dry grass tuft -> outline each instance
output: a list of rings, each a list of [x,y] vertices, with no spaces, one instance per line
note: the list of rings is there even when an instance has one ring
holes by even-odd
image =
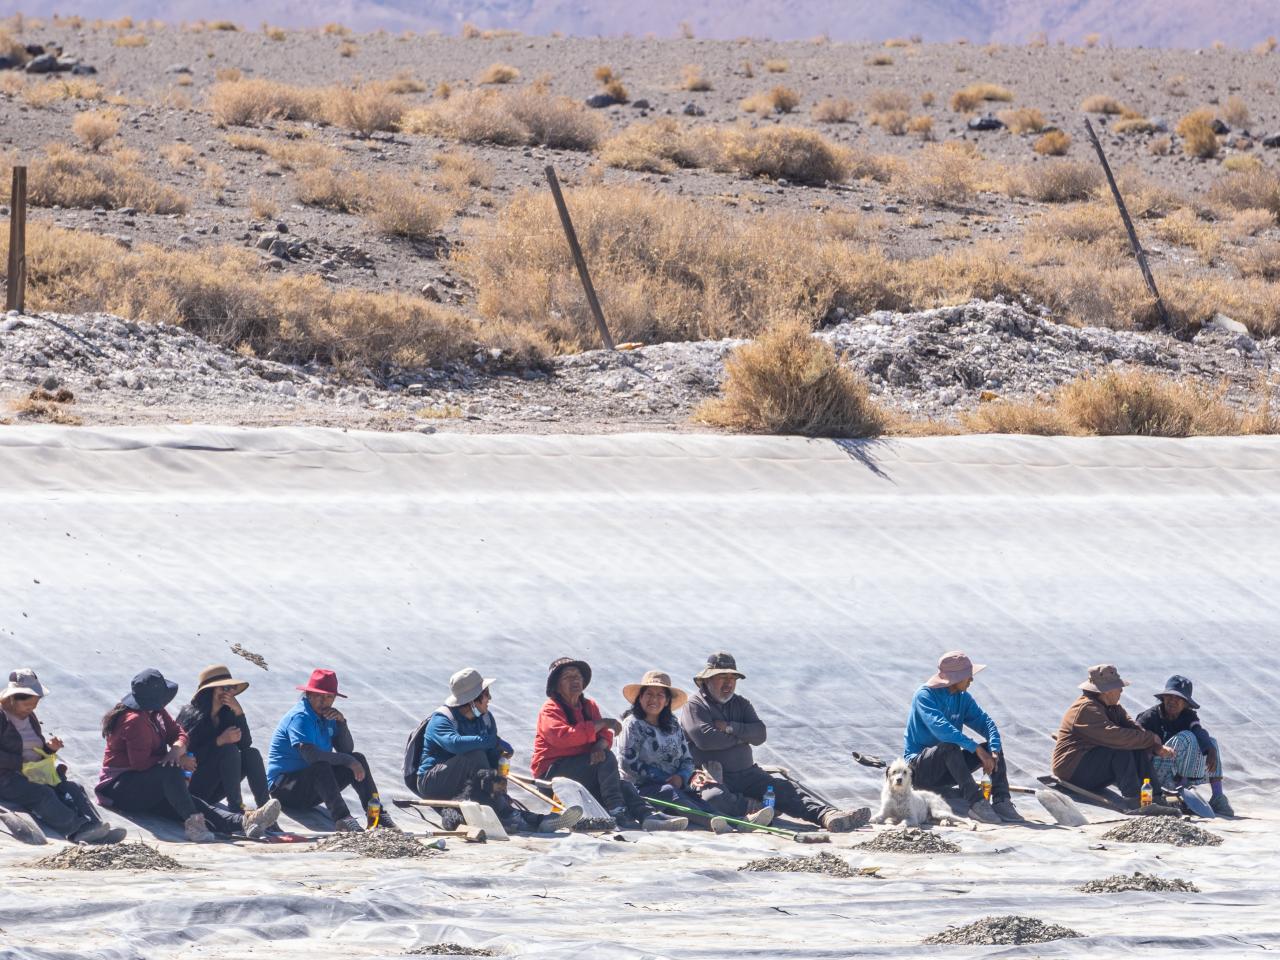
[[[403,95],[426,92],[427,85],[414,77],[409,70],[401,70],[392,78],[384,83],[385,87],[390,93]]]
[[[1063,415],[1086,433],[1104,436],[1131,435],[1173,437],[1232,435],[1244,433],[1273,433],[1280,429],[1267,404],[1251,415],[1242,414],[1225,403],[1222,391],[1210,392],[1192,383],[1146,371],[1130,370],[1121,372],[1109,371],[1097,376],[1083,377],[1063,386],[1055,400]]]
[[[519,78],[521,72],[516,68],[508,64],[497,62],[490,65],[477,79],[477,83],[484,85],[495,84],[507,84]]]
[[[1247,104],[1239,95],[1234,94],[1228,97],[1223,107],[1222,115],[1225,122],[1236,127],[1248,127],[1251,123],[1251,114]]]
[[[105,155],[80,153],[63,144],[48,144],[44,155],[29,162],[29,200],[33,206],[46,207],[59,206],[79,209],[132,207],[148,213],[184,213],[188,207],[188,200],[182,194],[151,179],[141,172],[142,156],[134,151],[121,150]],[[3,188],[7,196],[8,184],[6,175]]]
[[[465,143],[491,143],[504,146],[541,145],[556,149],[593,150],[598,146],[607,129],[607,122],[577,101],[531,87],[513,91],[479,90],[459,93],[406,113],[401,128],[409,133],[426,133]]]
[[[697,65],[686,65],[683,70],[680,88],[692,92],[703,92],[712,90],[713,86],[710,80],[705,76],[701,67]]]
[[[264,26],[264,32],[268,39],[278,42],[283,41],[287,39],[287,33],[283,28],[271,26]]]
[[[248,201],[248,206],[252,217],[258,220],[268,220],[275,219],[279,213],[279,206],[273,198],[264,196],[255,192],[251,192]]]
[[[219,82],[234,82],[243,79],[243,73],[239,68],[233,67],[218,67],[215,71],[215,80]],[[190,78],[190,74],[183,74],[184,77]]]
[[[120,116],[113,111],[88,111],[76,115],[72,122],[72,131],[88,148],[95,152],[118,134],[120,126]]]
[[[1011,133],[1017,135],[1042,132],[1047,124],[1043,115],[1037,108],[1018,108],[999,112],[998,118],[1004,123]]]
[[[747,112],[763,114],[778,113],[790,113],[798,106],[800,99],[799,94],[790,88],[782,86],[777,86],[766,92],[760,92],[744,99],[741,103],[741,109]]]
[[[1006,88],[995,84],[987,83],[975,83],[953,93],[949,102],[950,108],[953,112],[962,113],[973,112],[985,102],[1008,102],[1014,99],[1013,93]]]
[[[912,106],[912,98],[906,91],[895,89],[878,88],[872,90],[867,97],[866,109],[869,114],[881,113],[893,111],[909,111]]]
[[[1071,137],[1060,129],[1047,132],[1038,138],[1032,146],[1035,153],[1045,156],[1063,156],[1068,152],[1071,142]]]
[[[341,58],[353,58],[358,53],[359,49],[358,45],[350,41],[345,41],[339,45],[338,54]]]
[[[770,73],[786,73],[789,69],[789,62],[784,59],[767,59],[764,63],[764,69]]]
[[[54,424],[68,426],[77,426],[83,423],[81,418],[67,410],[66,406],[76,401],[71,391],[64,388],[56,391],[50,391],[43,388],[35,388],[27,396],[11,403],[10,407],[19,420]]]
[[[1200,108],[1188,114],[1178,121],[1175,131],[1183,140],[1183,149],[1187,155],[1202,158],[1210,158],[1217,155],[1219,148],[1218,140],[1213,127],[1214,117],[1213,111],[1207,108]]]
[[[150,40],[143,34],[138,34],[133,34],[118,36],[112,40],[114,46],[125,48],[135,48],[147,46]]]
[[[1154,231],[1157,237],[1169,243],[1194,249],[1205,264],[1210,266],[1220,251],[1222,241],[1218,232],[1213,225],[1202,220],[1190,208],[1182,208],[1154,222]]]
[[[1233,258],[1233,263],[1243,277],[1272,282],[1280,281],[1280,242],[1268,241],[1251,248]]]
[[[678,168],[692,168],[710,166],[716,157],[716,147],[711,137],[704,131],[690,127],[672,118],[661,118],[655,121],[633,123],[605,143],[601,151],[601,161],[611,167],[639,171],[669,173]]]
[[[917,115],[910,120],[907,124],[907,132],[918,136],[923,140],[933,140],[933,120],[931,116],[927,115]]]
[[[811,111],[812,118],[815,122],[824,123],[848,123],[856,110],[856,104],[848,98],[842,98],[828,97],[814,105]]]
[[[1079,108],[1082,112],[1106,115],[1120,115],[1126,112],[1126,108],[1115,98],[1109,95],[1097,94],[1088,97],[1081,103]]]
[[[899,165],[891,182],[894,189],[909,198],[922,203],[938,205],[960,203],[974,196],[979,190],[982,180],[983,158],[971,145],[966,143],[950,142],[941,144],[927,144],[918,158],[909,164]]]
[[[233,126],[256,126],[276,120],[312,120],[321,117],[324,96],[320,90],[312,88],[302,88],[266,79],[254,78],[214,84],[209,93],[209,107],[215,124],[220,127]]]
[[[1101,182],[1101,174],[1094,165],[1078,161],[1061,159],[1026,165],[1010,171],[1006,179],[1005,190],[1012,196],[1027,197],[1044,203],[1064,203],[1088,198]]]
[[[873,67],[884,66],[890,66],[894,64],[894,59],[891,55],[883,53],[878,53],[869,57],[864,61],[865,65]]]
[[[1239,242],[1246,238],[1256,236],[1276,224],[1276,219],[1270,210],[1255,208],[1246,208],[1233,214],[1230,220],[1224,228],[1224,232],[1228,239]]]
[[[1120,134],[1148,134],[1156,131],[1155,124],[1145,117],[1136,116],[1132,117],[1125,117],[1115,122],[1110,129],[1115,133]]]
[[[1228,173],[1214,182],[1210,188],[1208,196],[1210,203],[1224,210],[1241,211],[1253,209],[1267,210],[1276,220],[1280,222],[1280,175],[1259,163],[1253,167]]]
[[[871,125],[880,127],[887,133],[894,136],[900,136],[906,133],[910,117],[906,111],[888,111],[888,112],[872,114],[867,120]]]
[[[1075,427],[1058,408],[1050,403],[1036,401],[1020,402],[998,400],[979,404],[978,408],[961,415],[961,425],[969,433],[1045,436],[1069,435],[1076,432]]]
[[[175,142],[161,149],[160,154],[163,160],[175,169],[181,169],[192,163],[195,157],[195,149],[187,143],[179,143]]]
[[[796,435],[815,437],[875,437],[883,431],[887,419],[883,411],[870,399],[866,383],[841,363],[830,345],[813,337],[805,326],[790,322],[767,332],[754,342],[739,348],[726,360],[726,374],[721,396],[704,404],[698,413],[702,420],[738,432]]]
[[[390,91],[386,83],[371,83],[350,88],[342,87],[331,88],[324,94],[323,115],[328,122],[351,131],[358,136],[367,138],[375,132],[396,130],[408,107],[403,99]]]
[[[24,85],[22,89],[23,98],[28,105],[38,108],[46,108],[56,102],[67,100],[92,101],[101,102],[106,99],[103,89],[98,83],[84,78],[73,76],[59,75],[58,77]]]
[[[1167,156],[1172,150],[1172,139],[1168,136],[1162,136],[1152,140],[1147,147],[1150,154],[1157,156]]]
[[[786,179],[792,182],[813,185],[844,181],[850,177],[852,167],[850,153],[814,131],[788,126],[770,127],[766,129],[734,128],[718,131],[716,138],[718,153],[715,163],[718,168],[774,179]]]

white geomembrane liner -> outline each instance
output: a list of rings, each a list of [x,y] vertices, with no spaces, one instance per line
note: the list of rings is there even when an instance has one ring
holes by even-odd
[[[1280,783],[1275,659],[1280,639],[1280,442],[1270,438],[1199,439],[958,437],[862,443],[679,435],[585,437],[390,435],[309,429],[0,427],[0,667],[33,666],[51,692],[39,712],[79,780],[93,782],[102,752],[96,724],[139,669],[153,665],[181,684],[177,711],[203,665],[222,661],[253,685],[242,698],[260,747],[314,666],[337,669],[357,746],[372,760],[385,796],[400,795],[401,745],[417,721],[442,701],[451,672],[471,664],[495,678],[493,710],[524,771],[549,661],[570,654],[593,664],[592,694],[609,714],[621,711],[620,687],[658,668],[686,687],[712,650],[732,651],[771,734],[760,761],[782,764],[836,799],[872,803],[879,780],[849,760],[849,751],[899,752],[907,702],[943,651],[959,647],[988,666],[973,690],[1001,726],[1016,783],[1046,771],[1052,733],[1090,663],[1113,661],[1133,684],[1124,702],[1135,713],[1174,671],[1192,677],[1206,724],[1221,741],[1236,806],[1266,805]],[[853,941],[890,956],[938,928],[986,913],[1026,913],[1137,945],[1135,924],[1099,922],[1096,898],[1067,894],[1068,909],[1030,911],[1045,875],[1058,885],[1079,872],[1088,837],[1072,831],[959,833],[966,848],[1014,850],[998,863],[1006,884],[976,905],[929,887],[957,877],[954,866],[914,860],[906,873],[830,899],[830,878],[736,874],[738,863],[763,850],[813,851],[763,837],[645,836],[637,847],[584,838],[450,849],[447,869],[465,881],[462,892],[397,864],[250,856],[254,851],[165,846],[182,860],[219,866],[165,909],[153,899],[164,878],[33,877],[28,893],[52,898],[78,919],[53,932],[0,892],[0,929],[36,931],[64,944],[21,953],[0,944],[0,958],[177,956],[189,925],[212,956],[248,956],[254,938],[275,938],[274,958],[309,956],[311,937],[339,938],[345,956],[392,956],[420,942],[502,943],[538,956],[724,956],[715,934],[753,916],[748,956],[846,956]],[[1193,924],[1171,905],[1157,932],[1179,946],[1229,952],[1229,934],[1276,943],[1274,886],[1254,891],[1258,839],[1248,850],[1177,851],[1189,863],[1236,864],[1231,898],[1255,905]],[[352,881],[331,898],[271,882],[317,862]],[[72,909],[82,883],[123,912],[119,924]],[[458,866],[501,858],[504,887]],[[1156,851],[1136,849],[1115,867],[1151,868]],[[255,909],[226,905],[232,890],[253,890]],[[572,906],[538,896],[555,877]],[[266,659],[267,672],[231,652],[233,643]],[[5,867],[27,853],[0,836]],[[1048,954],[1082,952],[1085,946],[1059,943]],[[1253,820],[1223,827],[1249,834]]]

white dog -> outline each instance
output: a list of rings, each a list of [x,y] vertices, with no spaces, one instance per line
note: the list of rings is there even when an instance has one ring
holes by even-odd
[[[900,758],[893,761],[886,770],[879,811],[871,823],[900,824],[910,827],[918,827],[932,820],[942,825],[959,825],[946,801],[937,793],[914,790],[912,783],[912,772],[908,763]]]

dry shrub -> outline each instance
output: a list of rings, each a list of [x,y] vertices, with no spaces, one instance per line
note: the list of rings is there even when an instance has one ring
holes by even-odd
[[[1079,108],[1082,112],[1107,115],[1121,115],[1127,110],[1117,99],[1109,95],[1096,94],[1088,97],[1081,103]]]
[[[1099,201],[1087,203],[1071,204],[1058,209],[1052,209],[1033,220],[1027,227],[1028,257],[1033,262],[1049,262],[1063,257],[1063,243],[1092,245],[1106,242],[1106,251],[1094,250],[1090,253],[1108,264],[1114,264],[1125,256],[1127,237],[1114,205]]]
[[[72,131],[86,146],[95,152],[99,151],[104,144],[118,134],[120,125],[119,115],[112,111],[89,111],[77,114],[72,123]]]
[[[254,126],[277,120],[317,120],[322,114],[323,94],[319,89],[298,87],[266,79],[253,78],[214,84],[209,93],[209,107],[215,124],[220,127],[233,126]]]
[[[1010,172],[1006,184],[1006,191],[1013,196],[1021,196],[1048,203],[1061,203],[1085,199],[1098,187],[1102,176],[1094,165],[1072,160],[1060,159],[1025,165]]]
[[[601,160],[608,166],[629,170],[668,173],[678,168],[692,168],[709,166],[713,162],[716,153],[715,146],[708,134],[683,124],[672,118],[661,118],[655,121],[633,123],[605,143],[601,151]]]
[[[208,29],[214,31],[235,32],[239,32],[239,26],[234,22],[227,20],[215,20],[207,24]]]
[[[697,415],[706,422],[739,432],[796,435],[815,437],[875,437],[885,429],[886,415],[870,398],[866,383],[841,363],[831,345],[812,336],[808,328],[798,323],[787,323],[765,333],[754,342],[740,347],[727,359],[721,396],[704,403]]]
[[[317,276],[275,278],[263,272],[256,252],[237,247],[204,248],[191,252],[170,250],[144,243],[124,252],[112,239],[31,223],[28,235],[28,302],[33,308],[77,312],[104,311],[142,321],[180,324],[213,341],[231,347],[247,344],[257,356],[289,362],[329,361],[376,367],[392,364],[407,367],[437,366],[468,356],[476,348],[476,330],[466,318],[438,304],[400,294],[334,289]],[[7,236],[0,236],[0,246],[7,244]]]
[[[358,53],[359,47],[355,43],[348,41],[339,44],[338,53],[341,58],[352,58]]]
[[[460,193],[462,188],[487,188],[491,186],[495,176],[493,167],[473,153],[463,150],[452,150],[436,155],[435,160],[439,174],[438,179],[449,193]]]
[[[6,57],[15,63],[19,67],[25,65],[29,58],[23,43],[16,38],[6,29],[0,27],[0,56]]]
[[[396,129],[406,110],[407,106],[403,99],[391,92],[385,83],[371,83],[348,88],[344,87],[332,88],[326,92],[323,111],[325,120],[337,126],[350,130],[360,137],[368,137],[378,131],[387,131]]]
[[[287,33],[283,28],[271,26],[264,26],[264,33],[270,40],[279,42],[287,39]]]
[[[949,100],[950,108],[953,112],[964,113],[972,112],[984,103],[993,101],[1008,102],[1014,100],[1013,93],[1006,88],[995,84],[987,83],[975,83],[955,92]]]
[[[520,72],[516,67],[504,63],[494,62],[477,79],[477,83],[484,85],[497,84],[507,84],[519,78]]]
[[[872,67],[879,66],[888,66],[893,65],[894,61],[893,57],[887,54],[881,53],[870,56],[865,60],[865,64]]]
[[[933,137],[933,120],[931,116],[927,115],[919,115],[912,118],[907,124],[907,132],[918,136],[923,140],[931,140]]]
[[[1172,151],[1172,139],[1168,136],[1163,136],[1152,140],[1148,146],[1148,152],[1155,156],[1166,156]]]
[[[921,94],[920,100],[923,107],[928,108],[934,104],[936,97],[934,93],[930,91],[927,91]]]
[[[871,125],[882,127],[889,135],[900,136],[907,132],[907,128],[910,117],[906,111],[890,111],[886,112],[873,114],[868,118]]]
[[[1194,211],[1188,208],[1182,208],[1165,217],[1155,221],[1153,228],[1156,236],[1169,243],[1194,249],[1206,265],[1210,265],[1220,251],[1221,239],[1214,226],[1198,218]]]
[[[401,128],[410,133],[426,133],[465,143],[492,143],[505,146],[526,145],[542,145],[555,149],[592,150],[597,147],[607,129],[607,122],[577,101],[532,87],[509,92],[496,90],[466,91],[409,112],[404,118]]]
[[[890,38],[884,41],[884,46],[891,49],[896,48],[907,48],[912,45],[912,41],[907,38]]]
[[[1234,94],[1228,97],[1223,107],[1222,115],[1225,122],[1236,127],[1248,127],[1251,122],[1251,114],[1247,104],[1239,95]]]
[[[276,218],[279,212],[279,207],[274,199],[259,194],[251,191],[248,202],[248,206],[252,217],[259,220],[268,220]]]
[[[1019,135],[1027,133],[1040,133],[1046,126],[1044,115],[1036,108],[1020,108],[1002,111],[998,114],[998,118],[1004,123],[1011,133]]]
[[[9,97],[17,96],[26,89],[26,75],[17,71],[6,71],[0,74],[0,94]]]
[[[118,47],[127,48],[136,48],[148,45],[149,41],[145,35],[141,34],[132,34],[119,36],[113,39],[113,45]]]
[[[423,239],[437,235],[453,213],[448,204],[420,186],[396,176],[383,176],[374,181],[369,195],[365,198],[361,211],[378,232],[386,236],[414,239]]]
[[[1255,236],[1276,224],[1276,218],[1270,210],[1255,208],[1247,208],[1234,213],[1224,229],[1225,234],[1229,239],[1238,242],[1246,238]]]
[[[184,213],[188,207],[188,200],[179,192],[150,179],[140,172],[142,157],[133,151],[118,150],[110,155],[81,154],[62,144],[48,144],[44,156],[31,160],[29,174],[29,200],[33,205],[44,207],[56,206],[90,209],[99,206],[110,209],[132,207],[147,213]]]
[[[22,90],[24,101],[31,106],[38,108],[45,108],[56,102],[67,100],[76,100],[101,102],[106,99],[103,89],[98,83],[81,77],[61,75],[55,78],[50,78],[38,83],[31,83],[24,86]]]
[[[812,185],[844,181],[851,175],[851,158],[846,150],[814,131],[788,126],[771,126],[765,129],[734,128],[717,132],[716,140],[718,148],[717,167],[753,176],[761,176]]]
[[[188,87],[194,85],[194,80],[190,74],[183,73],[178,75],[175,81],[175,85],[179,87]]]
[[[1101,34],[1094,32],[1084,36],[1083,40],[1085,47],[1091,49],[1097,46],[1101,39]]]
[[[629,101],[629,94],[621,79],[611,66],[603,65],[597,67],[594,72],[594,77],[601,86],[604,93],[619,103],[625,103]]]
[[[709,91],[713,89],[711,81],[705,76],[701,67],[697,65],[686,65],[683,70],[681,88],[687,91],[698,92]]]
[[[767,59],[764,63],[764,69],[770,73],[786,73],[789,69],[789,61],[782,59]]]
[[[385,82],[384,86],[390,93],[402,95],[425,92],[427,88],[425,83],[418,80],[407,70],[401,70],[392,78]]]
[[[239,68],[233,67],[220,67],[215,70],[215,80],[218,82],[234,82],[243,79],[243,73]],[[184,74],[184,76],[189,78],[190,74]]]
[[[1252,48],[1253,53],[1260,56],[1265,56],[1273,52],[1277,47],[1278,42],[1276,36],[1268,36],[1265,40],[1259,43]]]
[[[1226,404],[1222,391],[1211,392],[1193,383],[1142,370],[1106,371],[1100,375],[1082,377],[1062,387],[1055,402],[1064,415],[1086,433],[1105,436],[1133,435],[1168,437],[1231,435],[1249,432],[1274,433],[1278,426],[1266,408],[1250,418]]]
[[[848,98],[840,98],[828,97],[814,105],[811,112],[812,119],[816,122],[823,123],[844,123],[849,121],[856,109],[856,104]]]
[[[1258,163],[1254,168],[1227,173],[1211,185],[1208,195],[1210,203],[1222,209],[1239,211],[1253,209],[1263,209],[1269,211],[1275,219],[1280,220],[1280,175]]]
[[[342,213],[355,213],[360,210],[370,190],[367,178],[342,168],[318,167],[302,171],[297,178],[297,198],[304,204]]]
[[[163,147],[160,153],[163,160],[175,169],[181,169],[193,162],[195,155],[195,149],[187,143],[175,143]]]
[[[800,99],[798,94],[790,88],[782,86],[777,86],[766,92],[760,92],[744,99],[741,103],[741,109],[747,112],[764,114],[775,113],[788,113],[794,110],[799,103]]]
[[[867,97],[866,109],[869,114],[880,113],[892,111],[910,111],[912,104],[912,99],[908,93],[899,89],[876,88],[872,90]]]
[[[1280,242],[1268,241],[1251,248],[1233,258],[1233,263],[1243,277],[1271,282],[1280,281]]]
[[[1139,116],[1122,118],[1114,123],[1111,128],[1115,134],[1148,134],[1156,131],[1156,127],[1149,119]]]
[[[1213,111],[1207,108],[1199,108],[1180,119],[1175,129],[1177,134],[1183,138],[1183,149],[1187,155],[1202,158],[1210,158],[1217,155],[1219,148],[1218,140],[1213,127],[1214,116]]]
[[[321,30],[322,34],[328,36],[349,37],[352,33],[351,29],[341,24],[335,22],[331,22],[324,25]]]
[[[1068,152],[1071,142],[1070,136],[1061,130],[1052,130],[1037,138],[1033,146],[1034,152],[1043,156],[1063,156]]]
[[[1262,169],[1263,165],[1261,160],[1257,156],[1246,154],[1234,154],[1225,158],[1222,163],[1222,168],[1228,172],[1247,172]]]
[[[961,415],[961,424],[967,432],[983,434],[999,434],[1045,436],[1055,436],[1068,435],[1076,432],[1073,424],[1053,404],[1036,401],[1021,402],[998,400],[982,403],[976,408]]]
[[[71,391],[64,388],[56,391],[50,391],[43,388],[35,388],[24,398],[11,402],[10,407],[20,421],[47,423],[66,426],[81,426],[84,420],[67,410],[67,405],[76,402]],[[0,423],[9,422],[0,419]]]
[[[899,168],[892,179],[893,188],[911,199],[924,203],[941,205],[958,203],[973,197],[978,191],[981,183],[983,159],[971,145],[966,143],[949,142],[942,144],[927,144],[916,160]]]

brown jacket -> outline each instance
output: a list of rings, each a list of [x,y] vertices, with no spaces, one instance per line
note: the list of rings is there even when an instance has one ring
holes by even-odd
[[[1103,704],[1098,694],[1083,692],[1065,714],[1056,738],[1056,742],[1052,757],[1051,770],[1054,776],[1060,779],[1069,779],[1074,773],[1084,755],[1094,747],[1107,747],[1120,750],[1158,749],[1162,744],[1159,737],[1137,725],[1121,705],[1107,706]]]

